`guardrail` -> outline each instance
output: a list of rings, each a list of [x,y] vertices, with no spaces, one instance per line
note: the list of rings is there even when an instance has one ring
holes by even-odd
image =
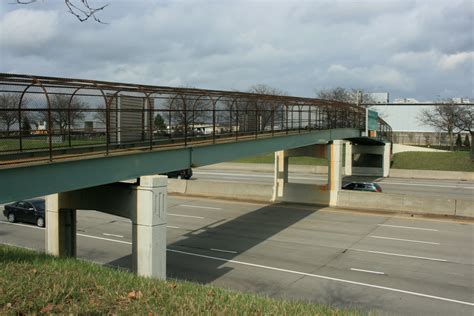
[[[354,128],[365,130],[365,108],[346,103],[319,99],[225,91],[166,87],[88,80],[11,74],[0,74],[0,165],[15,164],[20,160],[37,161],[51,161],[65,155],[89,155],[101,153],[108,155],[112,152],[134,149],[151,150],[168,146],[187,146],[199,143],[215,143],[221,141],[238,141],[244,139],[338,128]],[[380,118],[378,124],[378,137],[390,139],[391,127]]]

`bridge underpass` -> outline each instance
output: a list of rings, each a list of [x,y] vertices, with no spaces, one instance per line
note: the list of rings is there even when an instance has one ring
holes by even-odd
[[[92,209],[132,219],[134,269],[141,275],[166,278],[166,177],[155,174],[231,160],[276,151],[274,200],[289,198],[298,199],[298,194],[311,193],[300,188],[291,195],[291,186],[287,185],[288,158],[292,155],[307,155],[310,147],[313,151],[309,155],[328,157],[330,162],[328,187],[319,195],[329,204],[334,204],[341,184],[343,139],[355,139],[367,132],[366,109],[339,102],[297,97],[262,95],[234,92],[147,86],[82,80],[0,74],[0,92],[6,96],[0,110],[17,118],[15,122],[0,132],[0,203],[46,195],[47,251],[55,255],[76,256],[75,227],[76,209]],[[390,127],[380,118],[377,124],[379,139],[389,137]],[[195,126],[211,126],[209,134],[198,133]],[[155,124],[158,116],[169,125]],[[130,179],[137,179],[129,183],[119,183]]]

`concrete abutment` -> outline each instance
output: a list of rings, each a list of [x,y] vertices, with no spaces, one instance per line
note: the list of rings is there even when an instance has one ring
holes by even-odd
[[[132,223],[132,268],[138,275],[155,278],[166,279],[166,235],[167,213],[167,176],[142,176],[139,184],[119,183],[49,195],[46,200],[46,248],[48,253],[57,256],[66,256],[75,257],[77,252],[76,239],[76,209],[91,209],[131,219]]]

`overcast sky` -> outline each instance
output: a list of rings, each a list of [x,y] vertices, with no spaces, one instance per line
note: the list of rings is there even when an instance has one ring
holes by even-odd
[[[266,84],[285,91],[291,95],[313,97],[317,90],[336,87],[359,88],[372,92],[389,92],[391,99],[409,97],[425,100],[450,97],[473,97],[474,63],[474,0],[381,1],[325,1],[283,1],[193,0],[185,1],[163,0],[88,0],[91,5],[111,4],[99,16],[107,25],[90,21],[81,23],[67,12],[63,0],[42,0],[30,5],[11,4],[14,0],[0,0],[0,72],[6,72],[128,82],[172,86],[190,86],[200,88],[231,90],[247,90],[252,84]]]

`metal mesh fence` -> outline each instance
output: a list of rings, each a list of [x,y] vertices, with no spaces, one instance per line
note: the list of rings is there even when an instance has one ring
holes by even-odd
[[[301,133],[334,128],[350,128],[365,129],[365,109],[346,103],[317,99],[223,91],[136,85],[98,81],[5,74],[0,74],[0,165],[46,161],[94,155],[108,155],[123,151],[140,150],[151,150],[169,146],[184,146],[242,140],[252,138],[277,136],[282,134]],[[379,135],[390,137],[391,128],[383,120],[379,120]]]

